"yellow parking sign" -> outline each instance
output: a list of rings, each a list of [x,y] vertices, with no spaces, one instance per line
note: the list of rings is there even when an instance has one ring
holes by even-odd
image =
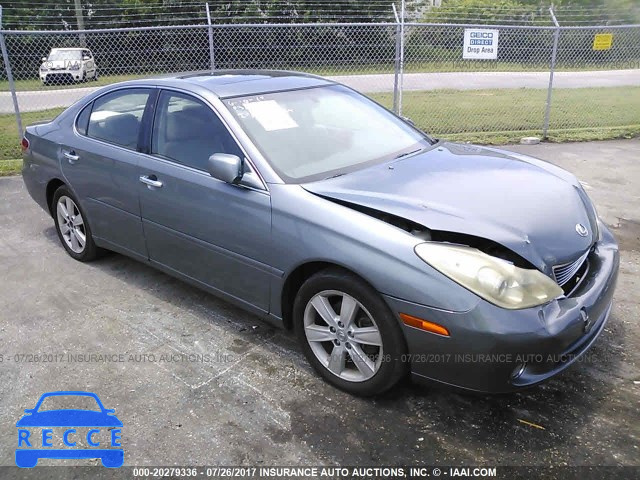
[[[607,50],[611,49],[613,41],[613,34],[609,33],[601,33],[594,36],[593,46],[593,50]]]

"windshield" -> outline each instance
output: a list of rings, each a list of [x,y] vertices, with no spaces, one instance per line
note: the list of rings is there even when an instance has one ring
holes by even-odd
[[[296,183],[341,175],[374,163],[388,160],[425,147],[431,143],[427,137],[374,102],[344,86],[321,87],[233,98],[223,101],[278,174],[286,181]]]
[[[82,58],[81,51],[75,50],[57,50],[53,51],[49,54],[48,61],[72,60],[81,60]]]

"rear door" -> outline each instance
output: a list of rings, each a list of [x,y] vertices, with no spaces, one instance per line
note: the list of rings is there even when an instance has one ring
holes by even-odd
[[[270,243],[271,211],[270,197],[267,190],[240,185],[232,185],[212,178],[206,171],[208,157],[215,153],[226,153],[244,156],[243,152],[213,109],[198,98],[179,92],[164,90],[158,96],[149,149],[150,154],[141,159],[139,173],[141,181],[138,186],[144,229],[150,260],[168,271],[180,274],[206,287],[229,295],[264,312],[269,309],[269,287],[272,269],[264,262]]]
[[[77,116],[74,134],[67,136],[71,141],[61,146],[60,159],[63,173],[86,213],[96,244],[137,257],[147,258],[146,246],[144,241],[138,197],[138,163],[140,156],[138,149],[142,121],[146,111],[151,111],[151,102],[156,90],[149,88],[126,88],[114,91],[97,98]]]

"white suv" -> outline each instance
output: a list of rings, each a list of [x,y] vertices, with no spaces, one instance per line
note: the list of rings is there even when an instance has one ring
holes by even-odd
[[[70,81],[85,81],[89,79],[98,80],[98,75],[94,59],[90,50],[85,48],[53,48],[48,56],[42,59],[42,64],[39,71],[40,78],[44,85],[66,83]]]

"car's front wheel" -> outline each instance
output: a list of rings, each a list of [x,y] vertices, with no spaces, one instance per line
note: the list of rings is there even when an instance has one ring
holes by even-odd
[[[326,269],[312,276],[301,287],[296,298],[293,311],[296,333],[308,360],[318,373],[331,384],[352,394],[367,396],[382,393],[392,387],[406,374],[407,366],[405,360],[406,344],[398,322],[378,293],[369,285],[354,275],[339,269]]]
[[[79,203],[69,189],[63,185],[56,190],[53,197],[52,208],[56,229],[60,240],[63,246],[69,255],[77,260],[85,262],[90,261],[99,256],[103,252],[95,244],[85,215],[79,207]]]

